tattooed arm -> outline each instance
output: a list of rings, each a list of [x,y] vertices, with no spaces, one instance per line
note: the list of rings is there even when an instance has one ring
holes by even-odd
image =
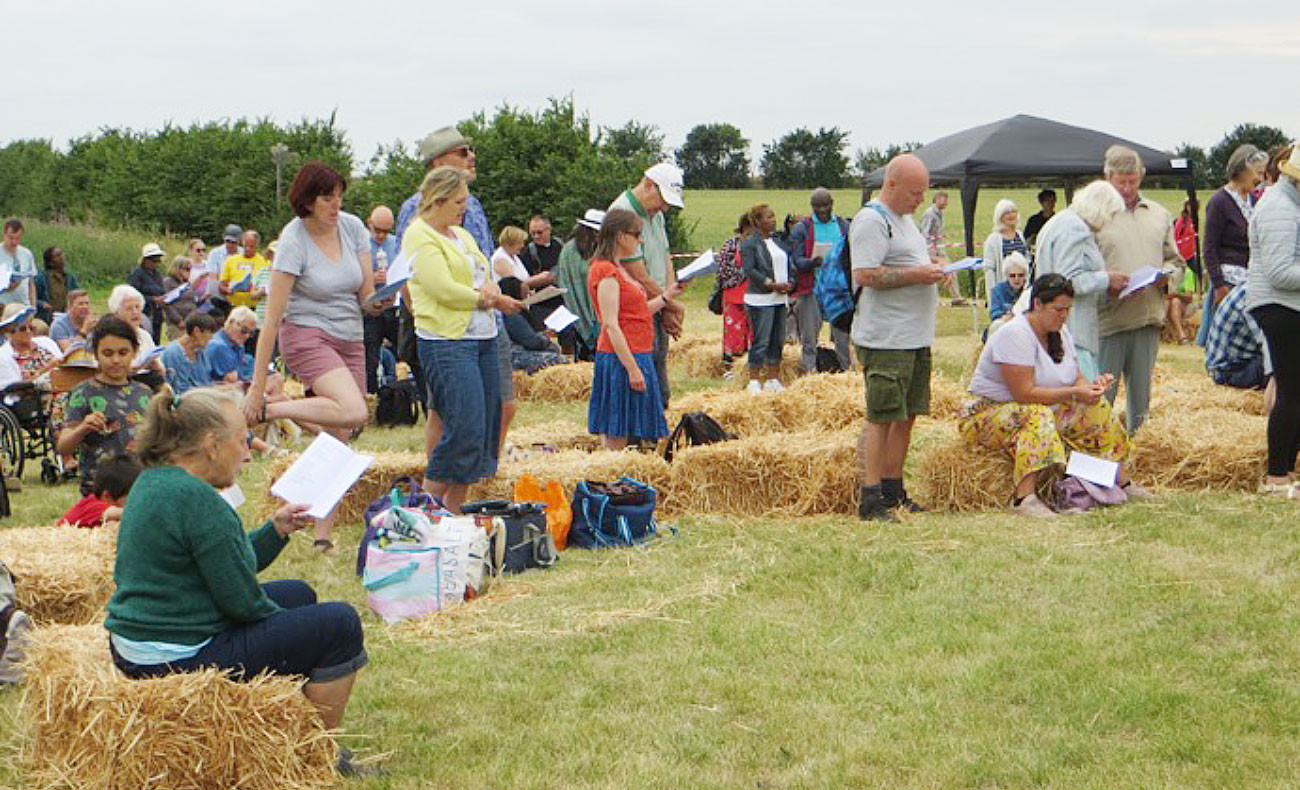
[[[867,287],[879,290],[888,290],[915,285],[927,285],[939,282],[944,276],[942,265],[926,264],[906,267],[890,266],[881,266],[869,268],[855,269],[853,273],[854,284],[860,287]]]

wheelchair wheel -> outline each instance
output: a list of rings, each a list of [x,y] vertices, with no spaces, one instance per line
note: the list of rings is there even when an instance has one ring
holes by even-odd
[[[6,407],[0,407],[0,470],[6,478],[16,478],[21,479],[25,461],[25,442],[22,429],[15,414]]]

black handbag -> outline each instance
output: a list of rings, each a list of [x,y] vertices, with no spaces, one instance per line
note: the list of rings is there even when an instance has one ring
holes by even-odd
[[[721,288],[715,288],[708,301],[708,309],[715,315],[723,315],[723,294]]]
[[[463,504],[462,509],[463,514],[499,519],[506,529],[499,529],[492,533],[493,544],[490,556],[504,556],[496,572],[517,573],[533,568],[548,568],[555,564],[559,557],[554,541],[547,528],[545,504],[535,502],[511,502],[503,500],[487,500]],[[498,551],[497,541],[505,541],[504,551]]]

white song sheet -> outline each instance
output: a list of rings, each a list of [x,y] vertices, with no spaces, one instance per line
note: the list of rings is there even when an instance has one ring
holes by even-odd
[[[322,432],[272,486],[271,493],[289,503],[309,505],[308,515],[318,519],[326,517],[374,459],[370,456],[354,452],[348,446],[332,436]]]

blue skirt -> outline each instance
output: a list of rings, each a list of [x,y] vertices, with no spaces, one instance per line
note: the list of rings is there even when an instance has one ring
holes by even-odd
[[[652,353],[635,353],[633,356],[646,382],[646,389],[642,392],[632,391],[626,371],[614,352],[598,352],[595,356],[592,394],[589,403],[588,429],[590,433],[614,437],[625,437],[630,440],[645,439],[657,439],[667,436],[668,430],[662,406],[662,399]]]

